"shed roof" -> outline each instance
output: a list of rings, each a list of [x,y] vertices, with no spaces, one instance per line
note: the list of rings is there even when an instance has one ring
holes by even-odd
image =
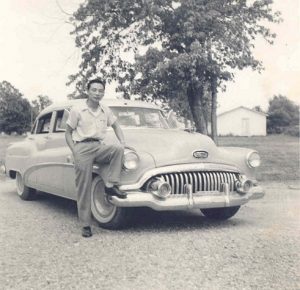
[[[232,112],[240,109],[245,109],[245,110],[253,112],[259,114],[259,115],[268,116],[268,114],[266,113],[257,111],[253,109],[248,108],[243,106],[238,106],[240,107],[237,107],[228,111],[223,112],[217,115],[218,117]]]

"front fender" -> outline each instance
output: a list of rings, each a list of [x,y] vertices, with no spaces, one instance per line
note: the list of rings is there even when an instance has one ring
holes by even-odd
[[[252,152],[258,152],[255,150],[247,148],[235,147],[218,147],[219,149],[220,154],[227,160],[238,168],[242,174],[244,174],[249,178],[253,180],[257,179],[256,178],[256,169],[254,168],[250,168],[247,162],[247,156]]]
[[[121,179],[120,181],[121,185],[126,185],[130,184],[135,183],[148,171],[156,167],[155,164],[153,157],[149,153],[142,151],[137,152],[137,153],[140,159],[139,166],[134,170],[127,170],[123,168],[121,172]],[[102,166],[95,163],[93,167],[93,172],[100,175],[104,180],[106,179],[109,171],[109,166]]]

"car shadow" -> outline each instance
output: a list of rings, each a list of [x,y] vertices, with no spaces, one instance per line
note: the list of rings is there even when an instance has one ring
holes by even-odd
[[[138,232],[145,231],[149,232],[184,231],[191,231],[196,229],[225,228],[236,226],[241,226],[248,223],[248,220],[239,219],[237,212],[237,216],[225,221],[217,221],[208,219],[201,214],[200,210],[180,211],[156,211],[146,207],[139,208],[135,208],[131,209],[131,217],[127,226],[121,230],[116,231],[129,232]],[[42,192],[39,192],[35,201],[40,203],[54,211],[59,212],[63,212],[65,217],[68,217],[77,219],[77,206],[76,201]],[[98,225],[96,221],[92,222],[96,226]]]
[[[61,197],[47,193],[39,191],[34,201],[44,205],[45,206],[59,212],[64,212],[64,214],[68,215],[71,217],[77,217],[77,206],[76,201]]]
[[[174,211],[164,211],[158,212],[153,210],[149,208],[138,208],[133,211],[133,216],[131,222],[126,229],[122,231],[152,231],[155,229],[156,233],[158,231],[191,231],[197,229],[222,228],[226,228],[236,226],[240,226],[248,222],[247,221],[234,217],[231,219],[225,221],[221,221],[211,220],[207,218],[201,214],[200,210]]]

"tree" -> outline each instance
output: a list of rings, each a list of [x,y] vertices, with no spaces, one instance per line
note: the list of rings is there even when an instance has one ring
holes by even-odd
[[[253,111],[254,109],[255,111],[264,113],[263,108],[262,110],[261,106],[257,105],[258,106],[253,107]]]
[[[267,125],[267,129],[268,133],[282,133],[287,127],[299,125],[299,106],[297,105],[286,97],[279,94],[278,96],[275,95],[269,102],[268,114]]]
[[[23,98],[21,93],[8,82],[3,80],[0,84],[0,131],[4,132],[9,134],[16,131],[19,135],[23,133],[30,129],[30,122],[31,108],[30,104],[27,100]]]
[[[38,95],[35,100],[32,101],[32,117],[31,115],[32,122],[42,110],[48,106],[52,104],[52,101],[48,96],[44,95]]]
[[[120,90],[124,91],[127,98],[130,93],[140,94],[143,99],[162,99],[172,105],[178,100],[185,100],[189,107],[198,132],[207,133],[204,107],[209,104],[213,138],[216,136],[216,118],[217,96],[218,90],[225,88],[224,84],[234,78],[234,70],[249,67],[259,71],[262,67],[261,62],[255,59],[252,53],[253,42],[259,34],[270,43],[275,36],[263,25],[263,21],[279,22],[279,13],[274,13],[271,8],[272,0],[247,1],[243,0],[183,0],[179,1],[165,0],[97,0],[90,0],[82,4],[71,19],[75,27],[73,32],[76,36],[76,45],[82,49],[82,61],[77,74],[70,76],[70,82],[76,81],[77,89],[81,90],[88,78],[96,75],[101,76],[108,80],[117,79],[120,83]],[[122,53],[130,50],[136,54],[136,59],[134,63],[121,57]],[[137,55],[140,47],[146,48],[146,54]]]

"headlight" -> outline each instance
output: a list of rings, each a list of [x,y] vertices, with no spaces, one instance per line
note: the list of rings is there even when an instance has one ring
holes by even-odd
[[[254,151],[252,152],[250,152],[247,157],[247,163],[249,167],[254,168],[260,166],[261,162],[260,156],[259,156],[258,152]]]
[[[124,156],[124,161],[123,165],[125,169],[129,170],[133,170],[137,168],[139,163],[139,156],[133,151],[125,151]]]

